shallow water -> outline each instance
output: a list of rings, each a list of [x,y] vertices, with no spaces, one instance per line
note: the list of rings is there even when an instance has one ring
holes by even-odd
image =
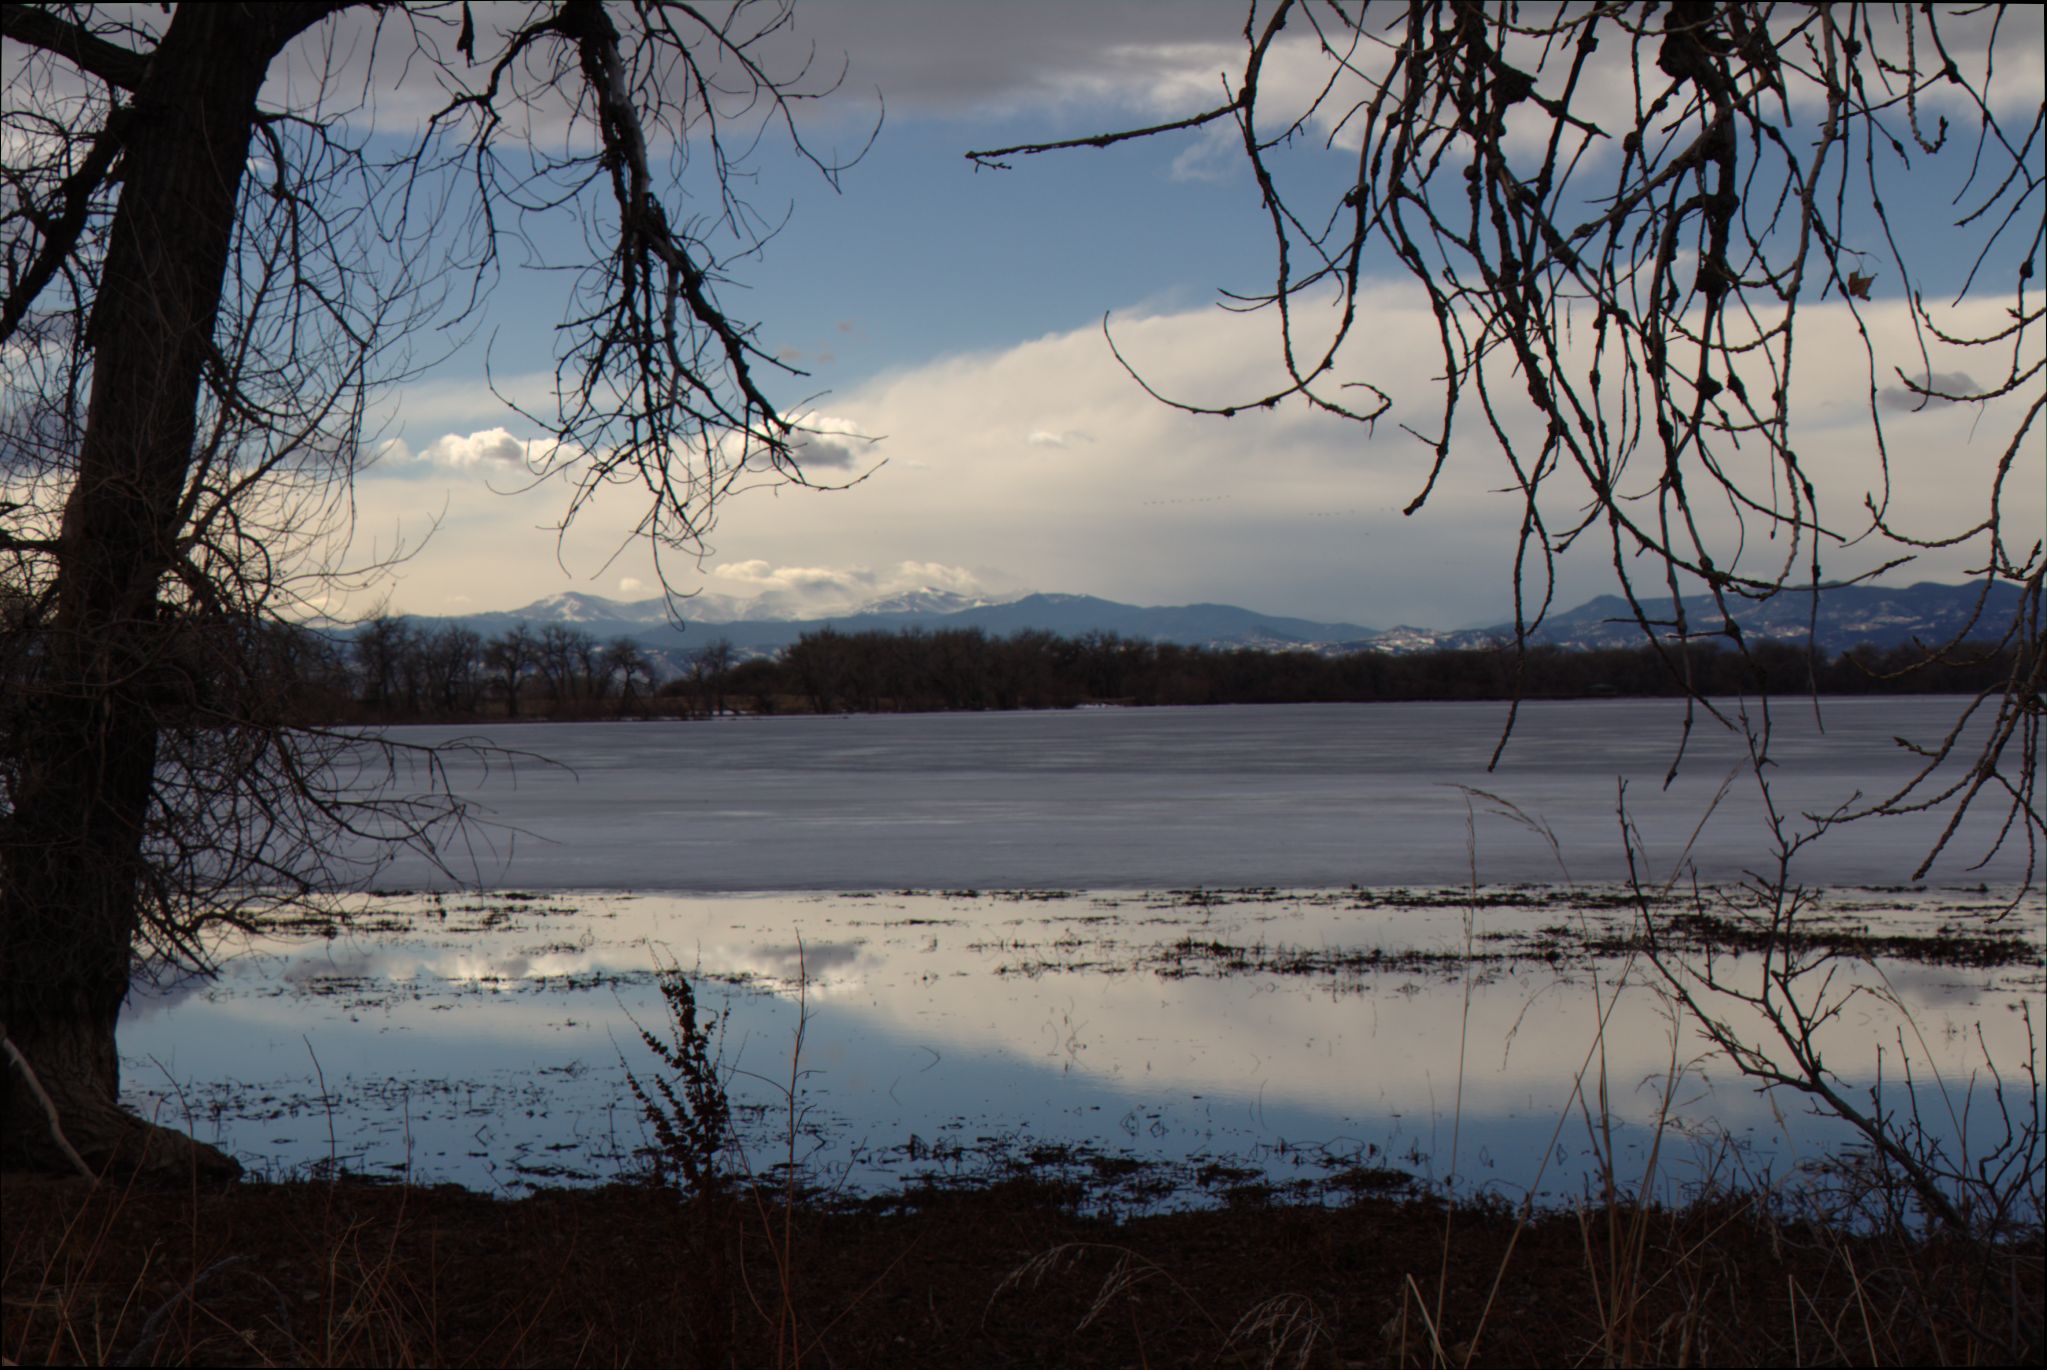
[[[1630,925],[1611,890],[1489,889],[1475,906],[1453,891],[1121,893],[431,896],[382,901],[344,933],[266,937],[239,949],[216,982],[185,981],[138,993],[122,1026],[131,1103],[176,1115],[259,1170],[288,1171],[330,1161],[351,1170],[492,1188],[607,1179],[630,1170],[644,1133],[624,1087],[622,1062],[651,1067],[634,1024],[661,1025],[654,965],[680,961],[726,1021],[722,1044],[749,1168],[759,1174],[794,1151],[812,1182],[870,1192],[915,1176],[994,1175],[1015,1164],[1088,1177],[1119,1205],[1199,1202],[1244,1184],[1281,1186],[1308,1198],[1402,1173],[1459,1191],[1572,1196],[1594,1182],[1603,1136],[1587,1123],[1577,1084],[1597,1099],[1602,1039],[1619,1179],[1674,1194],[1718,1165],[1783,1176],[1848,1140],[1790,1098],[1764,1098],[1707,1055],[1639,960],[1582,951]],[[1873,1080],[1880,1045],[1893,1080],[1902,1045],[1922,1072],[1937,1063],[1957,1100],[1988,1054],[2008,1071],[2040,1042],[2039,920],[2022,918],[2032,951],[2015,969],[1843,962],[1843,974],[1863,985],[1827,1033],[1833,1067],[1851,1081]],[[1837,890],[1824,916],[1839,924],[1930,936],[1985,907],[1976,895]],[[1649,1177],[1647,1139],[1667,1094],[1673,1131]]]

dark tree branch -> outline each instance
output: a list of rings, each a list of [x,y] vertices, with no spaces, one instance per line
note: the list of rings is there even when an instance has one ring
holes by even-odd
[[[34,260],[9,292],[0,308],[0,345],[11,339],[41,292],[72,257],[89,220],[97,196],[101,195],[121,150],[132,113],[130,107],[116,105],[77,170],[61,185],[62,209],[59,215],[34,222],[44,241]]]
[[[1246,97],[1241,94],[1237,99],[1203,113],[1146,127],[1059,141],[1022,144],[979,151],[969,151],[963,155],[978,166],[993,169],[1010,169],[1001,159],[1012,156],[1037,154],[1076,148],[1103,148],[1138,139],[1200,127],[1239,113],[1246,107]]]
[[[1266,220],[1275,276],[1264,293],[1224,296],[1225,308],[1273,310],[1287,383],[1253,394],[1179,398],[1111,340],[1111,355],[1148,393],[1185,412],[1225,417],[1294,400],[1371,426],[1391,403],[1385,387],[1355,372],[1382,360],[1359,335],[1361,290],[1395,265],[1435,317],[1442,419],[1433,432],[1401,424],[1429,449],[1408,513],[1418,512],[1460,450],[1459,418],[1501,455],[1523,509],[1512,578],[1517,642],[1525,646],[1545,626],[1560,557],[1586,533],[1603,534],[1628,612],[1681,680],[1691,668],[1680,643],[1710,636],[1748,658],[1740,620],[1745,604],[1832,585],[1821,560],[1862,543],[1889,570],[1925,551],[1972,545],[1984,554],[1973,575],[2038,593],[2044,553],[2005,533],[2016,452],[2038,458],[2037,424],[2022,402],[2043,371],[2036,344],[2046,312],[2032,283],[2047,228],[2032,233],[2009,288],[2009,318],[1937,319],[1886,210],[1887,171],[1922,185],[1943,138],[1918,132],[1921,95],[1957,89],[1984,127],[1956,211],[1979,268],[2010,223],[2038,222],[2047,185],[2036,156],[2047,111],[2019,138],[2001,127],[1987,51],[1975,76],[1962,74],[1953,40],[1972,17],[1959,10],[1781,12],[1759,4],[1567,5],[1539,12],[1423,0],[1395,9],[1370,50],[1360,18],[1336,4],[1296,1],[1247,9],[1241,74],[1230,104],[1145,128],[972,152],[974,162],[1179,133],[1233,115]],[[2013,438],[1979,485],[1986,505],[1959,526],[1921,532],[1894,506],[1891,437],[1881,404],[1874,271],[1856,236],[1885,252],[1910,329],[1898,384],[1924,402],[2004,404]],[[1812,309],[1837,301],[1867,363],[1872,486],[1865,524],[1852,526],[1853,495],[1829,507],[1792,420],[1814,349]],[[2035,722],[1980,756],[1982,782],[1954,788],[1925,770],[1870,810],[1899,813],[1933,793],[1964,810],[1991,793],[2030,794],[2038,759],[2037,701],[2013,692],[2006,705]],[[1267,51],[1288,12],[1305,17],[1329,76],[1303,91],[1268,89]],[[1933,382],[1934,341],[1972,349],[1998,370],[1988,381],[1943,389]],[[2047,828],[2023,801],[2010,814],[2031,846]],[[1711,599],[1712,620],[1688,622],[1691,593]],[[1900,115],[1919,142],[1910,162]]]
[[[66,59],[79,69],[119,89],[133,92],[142,85],[151,56],[120,46],[52,14],[44,6],[9,2],[0,5],[0,22],[8,40],[39,48]]]

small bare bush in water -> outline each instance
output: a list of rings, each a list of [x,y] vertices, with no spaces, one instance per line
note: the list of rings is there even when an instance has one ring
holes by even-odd
[[[1778,805],[1765,772],[1764,744],[1751,728],[1752,766],[1770,836],[1771,860],[1739,885],[1711,891],[1694,887],[1688,916],[1695,924],[1723,928],[1748,956],[1719,956],[1712,945],[1692,954],[1680,946],[1641,873],[1641,841],[1627,818],[1624,784],[1619,811],[1648,960],[1721,1057],[1765,1090],[1802,1095],[1817,1111],[1847,1124],[1859,1139],[1839,1177],[1847,1182],[1845,1221],[1913,1228],[1920,1216],[1954,1235],[1996,1243],[2039,1232],[2047,1170],[2047,1131],[2041,1115],[2039,1037],[2028,1005],[2020,1004],[2025,1024],[2023,1060],[1999,1065],[1979,1024],[1975,1030],[1983,1065],[1964,1082],[1949,1081],[1937,1067],[1922,1031],[1873,959],[1805,935],[1800,922],[1820,904],[1820,894],[1798,883],[1793,871],[1796,856],[1831,826],[1832,818],[1808,814],[1809,828],[1797,831]],[[1876,1080],[1865,1085],[1847,1081],[1830,1062],[1822,1038],[1839,1030],[1856,998],[1880,998],[1900,1018],[1894,1053],[1879,1048]],[[1879,984],[1851,973],[1850,962],[1866,959]]]
[[[691,1195],[713,1195],[721,1188],[723,1177],[720,1160],[730,1129],[730,1108],[723,1075],[720,1046],[727,1014],[707,1014],[700,1008],[693,985],[679,966],[670,964],[660,971],[660,992],[670,1020],[665,1037],[636,1022],[641,1039],[664,1068],[645,1082],[627,1066],[626,1082],[655,1138],[648,1150],[657,1184],[676,1184]]]
[[[1844,1253],[1846,1233],[1862,1231],[1879,1240],[1896,1269],[1914,1272],[1909,1295],[1889,1304],[1906,1319],[1959,1321],[1970,1343],[2000,1362],[2036,1363],[2043,1334],[2034,1285],[2040,1270],[2043,1186],[2047,1186],[2047,1124],[2042,1115],[2040,1035],[2028,1005],[2020,1001],[2025,1039],[2016,1061],[1998,1062],[1980,1022],[1974,1028],[1982,1064],[1961,1081],[1943,1074],[1924,1033],[1875,959],[1808,936],[1800,922],[1820,904],[1820,895],[1795,880],[1794,859],[1842,816],[1807,814],[1802,830],[1779,808],[1767,774],[1767,714],[1759,728],[1740,713],[1770,836],[1771,859],[1739,885],[1713,891],[1693,885],[1687,916],[1697,924],[1725,928],[1744,955],[1724,956],[1712,944],[1690,951],[1673,935],[1663,900],[1683,877],[1683,864],[1658,886],[1644,878],[1641,837],[1628,818],[1624,783],[1620,793],[1620,818],[1647,959],[1718,1055],[1766,1092],[1802,1097],[1815,1112],[1848,1125],[1856,1140],[1820,1167],[1820,1182],[1799,1196]],[[1878,1045],[1875,1079],[1859,1082],[1843,1075],[1829,1059],[1828,1047],[1839,1043],[1856,998],[1881,999],[1899,1019],[1893,1051]],[[2030,881],[1993,923],[2019,908],[2033,893]],[[1849,964],[1865,960],[1876,984]],[[1869,1356],[1885,1359],[1869,1332]]]

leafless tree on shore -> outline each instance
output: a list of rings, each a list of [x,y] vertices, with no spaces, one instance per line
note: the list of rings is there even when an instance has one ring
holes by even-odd
[[[269,905],[350,884],[396,843],[445,854],[460,831],[434,755],[293,724],[271,624],[305,618],[342,582],[380,570],[341,562],[371,395],[422,367],[431,328],[464,318],[501,270],[498,245],[534,214],[579,214],[590,250],[561,340],[549,440],[530,449],[532,473],[571,481],[570,519],[603,487],[630,482],[649,502],[642,530],[663,550],[693,551],[726,494],[750,482],[798,479],[797,424],[770,394],[777,365],[720,301],[732,263],[756,252],[769,228],[745,200],[740,172],[755,139],[779,139],[831,181],[838,167],[808,150],[795,119],[802,102],[831,90],[836,71],[767,67],[767,41],[791,21],[787,3],[606,5],[584,0],[490,9],[459,3],[388,6],[342,3],[4,6],[7,53],[0,238],[6,383],[0,391],[0,902],[5,944],[0,1016],[11,1051],[0,1103],[6,1163],[231,1163],[120,1110],[115,1028],[137,954],[205,964],[211,933]],[[407,126],[378,128],[377,100],[420,111]]]

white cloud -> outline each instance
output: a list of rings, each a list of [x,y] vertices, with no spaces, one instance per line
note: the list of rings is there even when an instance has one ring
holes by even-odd
[[[746,561],[715,566],[711,571],[715,577],[765,589],[806,589],[839,585],[846,573],[829,568],[798,566],[775,566],[765,560],[753,559]]]
[[[1426,508],[1410,519],[1400,513],[1423,485],[1433,453],[1399,428],[1437,425],[1441,365],[1432,313],[1404,282],[1372,285],[1359,302],[1365,320],[1340,358],[1338,375],[1382,386],[1396,406],[1374,431],[1290,404],[1224,418],[1188,415],[1152,401],[1113,362],[1095,325],[976,355],[952,357],[892,374],[834,398],[835,411],[889,437],[871,452],[889,463],[849,489],[746,494],[725,504],[705,562],[671,559],[658,570],[634,535],[645,491],[606,491],[562,540],[544,527],[560,515],[559,490],[499,500],[472,479],[458,485],[444,528],[411,572],[418,584],[444,579],[485,605],[515,605],[561,588],[563,576],[630,576],[687,590],[706,585],[814,615],[925,585],[976,594],[986,587],[1079,591],[1150,604],[1220,599],[1274,612],[1366,624],[1465,624],[1504,618],[1522,500],[1476,407],[1461,413],[1449,466]],[[1886,476],[1870,440],[1870,367],[1847,304],[1835,299],[1801,308],[1793,445],[1821,493],[1821,522],[1848,538],[1867,528],[1864,495],[1885,499]],[[1884,413],[1891,444],[1889,514],[1922,537],[1977,523],[2017,400]],[[1112,320],[1124,356],[1163,393],[1197,404],[1242,404],[1278,382],[1274,316],[1201,309]],[[1862,303],[1880,384],[1906,373],[1983,376],[1984,357],[1935,346],[1922,362],[1904,304]],[[1720,563],[1763,574],[1785,551],[1751,515],[1741,561],[1732,513],[1715,511],[1700,488],[1701,525]],[[1612,550],[1593,536],[1563,561],[1557,595],[1566,606],[1610,589]],[[490,430],[439,440],[427,450],[475,457],[474,466],[422,464],[448,478],[518,457],[520,440]],[[1510,433],[1531,452],[1541,436],[1504,355],[1486,377]],[[1726,471],[1767,502],[1779,472],[1762,443],[1722,448]],[[1896,577],[1956,580],[1984,555],[1980,543],[1925,554]],[[1851,576],[1883,559],[1879,540],[1822,547],[1822,575]],[[1544,503],[1554,528],[1574,522],[1586,493],[1567,468]],[[2007,545],[2026,547],[2042,534],[2039,503],[2007,500]],[[2004,303],[1990,300],[1941,315],[1948,332],[1993,329]],[[2020,448],[2006,490],[2041,488],[2043,454],[2037,442]],[[1626,474],[1630,494],[1652,487],[1661,460],[1646,447]],[[416,486],[367,481],[411,496],[399,509],[418,507]]]
[[[1216,123],[1206,127],[1175,156],[1170,166],[1169,175],[1173,180],[1220,182],[1245,173],[1245,162],[1240,132],[1233,123]]]
[[[1181,414],[1149,399],[1118,370],[1093,327],[899,373],[843,397],[845,406],[887,432],[889,465],[860,487],[829,498],[738,502],[726,512],[724,544],[759,552],[761,567],[877,564],[889,549],[911,549],[948,565],[998,560],[1024,584],[1158,602],[1211,598],[1369,624],[1461,622],[1495,616],[1506,603],[1520,496],[1500,492],[1513,481],[1476,407],[1461,412],[1450,465],[1425,509],[1410,519],[1399,512],[1423,486],[1432,453],[1397,426],[1431,430],[1439,420],[1441,362],[1431,312],[1404,284],[1380,283],[1363,295],[1364,318],[1338,365],[1342,378],[1372,381],[1394,397],[1396,407],[1373,431],[1289,404],[1225,419]],[[1846,537],[1865,529],[1864,495],[1882,496],[1885,477],[1868,436],[1869,369],[1846,305],[1834,300],[1802,309],[1794,445],[1821,492],[1823,520]],[[1167,395],[1201,404],[1243,403],[1277,381],[1272,315],[1199,310],[1114,321],[1114,336],[1133,365]],[[1979,405],[1948,405],[1894,418],[1891,509],[1923,531],[1974,524],[1988,488],[1954,474],[1992,460],[2009,439],[2010,406],[1978,419]],[[1882,379],[1891,360],[1918,359],[1909,318],[1900,304],[1863,305]],[[1612,551],[1588,540],[1562,566],[1564,602],[1607,591]],[[1541,433],[1504,358],[1489,383],[1515,440],[1536,451]],[[1760,442],[1724,453],[1730,472],[1768,500],[1774,467]],[[1741,532],[1701,494],[1701,522],[1722,566],[1733,564]],[[1883,556],[1873,539],[1855,548],[1823,547],[1823,574],[1852,575]],[[1556,528],[1571,522],[1586,493],[1569,473],[1555,482],[1545,508]],[[1955,579],[1982,550],[1926,555],[1904,575]],[[1741,569],[1763,574],[1783,552],[1751,518]],[[1943,322],[1967,329],[1995,323],[1995,302],[1953,314]],[[2029,546],[2041,517],[2007,508],[2015,543]],[[1645,449],[1628,478],[1648,486],[1660,466]],[[2028,452],[2030,486],[2039,487],[2040,454]],[[1936,375],[1964,369],[1935,351]],[[1036,460],[1016,462],[1019,433]]]
[[[633,576],[626,576],[619,579],[617,583],[617,588],[620,593],[629,594],[640,592],[646,588],[645,583],[640,578]]]
[[[799,432],[791,444],[798,462],[806,470],[824,469],[845,470],[872,465],[884,455],[877,451],[877,438],[863,431],[862,426],[853,420],[835,415],[812,414],[798,417],[795,422]]]
[[[980,576],[968,569],[938,563],[907,560],[879,568],[864,566],[776,566],[760,558],[713,566],[712,576],[765,590],[842,591],[866,593],[888,593],[917,588],[949,589],[965,593],[984,589]]]
[[[466,435],[449,434],[437,439],[419,454],[419,459],[457,468],[466,468],[489,464],[505,466],[524,465],[527,453],[527,445],[500,426]]]
[[[755,583],[773,577],[775,568],[765,560],[753,559],[735,563],[729,563],[712,568],[712,574],[718,577],[746,583]]]
[[[776,565],[761,558],[714,565],[710,570],[711,579],[739,587],[750,598],[754,615],[805,617],[847,612],[872,601],[915,591],[936,590],[971,596],[986,596],[1003,589],[999,575],[931,561],[905,560],[883,565]]]
[[[402,439],[386,440],[377,450],[371,472],[383,475],[415,476],[434,470],[480,473],[540,474],[558,464],[557,459],[568,452],[553,439],[521,439],[500,425],[467,433],[446,433],[416,451]]]

